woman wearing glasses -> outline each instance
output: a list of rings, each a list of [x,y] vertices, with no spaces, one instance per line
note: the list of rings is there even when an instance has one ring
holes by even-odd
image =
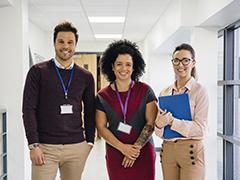
[[[106,161],[109,178],[111,180],[155,180],[155,150],[151,136],[154,130],[154,124],[157,114],[157,108],[155,94],[147,84],[137,81],[144,72],[145,64],[137,45],[127,40],[121,40],[111,43],[103,54],[100,63],[102,73],[105,75],[110,83],[111,84],[98,92],[96,104],[96,125],[100,135],[107,141],[106,150]]]
[[[206,135],[208,129],[207,127],[208,105],[209,105],[207,92],[203,86],[196,81],[196,71],[195,67],[196,63],[194,49],[188,44],[182,44],[176,47],[173,53],[172,63],[176,79],[174,83],[165,89],[160,94],[160,96],[172,95],[188,93],[189,97],[189,101],[192,119],[191,121],[183,119],[178,119],[170,113],[160,109],[155,124],[155,128],[156,134],[164,140],[160,154],[161,161],[164,180],[204,180],[205,163],[204,158],[204,149],[202,140]],[[170,124],[170,129],[179,133],[182,136],[170,138],[163,138],[164,131],[164,127]]]

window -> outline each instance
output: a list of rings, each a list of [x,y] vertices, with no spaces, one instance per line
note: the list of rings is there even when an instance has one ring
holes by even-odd
[[[217,98],[218,102],[217,113],[217,119],[218,119],[217,123],[217,127],[218,131],[222,133],[223,131],[223,99],[223,88],[222,86],[218,86]],[[221,36],[218,40],[218,63],[217,68],[218,66],[217,72],[217,76],[218,80],[223,80],[224,68],[224,64],[223,58],[224,54],[223,53],[224,49],[223,44],[223,36]]]
[[[6,140],[7,142],[6,121],[6,112],[4,110],[0,109],[0,180],[7,180],[7,144]]]
[[[234,122],[234,136],[240,138],[240,87],[239,85],[235,85],[237,86],[234,86]],[[240,28],[239,28],[234,31],[234,80],[240,80],[240,44]]]
[[[240,162],[240,146],[235,145],[234,148],[234,180],[240,180],[240,168],[239,170],[240,166],[239,168]]]
[[[218,64],[218,180],[240,180],[240,117],[240,21],[230,25],[224,29],[219,32]]]
[[[217,143],[218,148],[216,149],[218,149],[217,152],[217,171],[218,171],[217,175],[217,179],[219,180],[223,180],[223,172],[222,174],[223,170],[223,140],[220,138],[218,138]]]

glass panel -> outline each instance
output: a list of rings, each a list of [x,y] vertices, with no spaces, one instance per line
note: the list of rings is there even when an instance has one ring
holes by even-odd
[[[223,140],[219,137],[218,136],[217,143],[217,173],[218,171],[217,175],[217,179],[219,180],[223,180]]]
[[[2,133],[3,129],[3,114],[0,113],[0,135]]]
[[[4,153],[3,150],[3,136],[0,136],[0,156]]]
[[[4,142],[3,139],[5,138],[6,141],[6,135],[3,135],[4,131],[3,133],[3,120],[6,120],[4,119],[3,118],[3,114],[0,113],[0,176],[4,175],[4,168],[6,172],[6,163],[5,165],[7,158],[6,153],[4,156],[3,153],[3,146]],[[7,176],[5,176],[0,179],[4,180],[7,180]],[[5,160],[5,164],[4,162]]]
[[[223,65],[224,61],[224,57],[223,59],[224,55],[223,53],[224,49],[224,42],[223,37],[222,35],[219,39],[218,37],[218,58],[217,56],[218,60],[218,63],[217,68],[218,66],[217,72],[217,76],[218,80],[223,80],[224,70],[224,63]]]
[[[223,131],[223,86],[218,86],[217,99],[217,131],[222,133]]]
[[[234,134],[233,132],[234,136],[235,136],[240,138],[240,90],[239,86],[234,86]]]
[[[234,80],[240,80],[240,49],[239,51],[240,45],[240,30],[239,28],[235,30],[234,35]]]
[[[240,180],[240,147],[236,145],[234,147],[234,180]]]
[[[1,177],[4,173],[4,171],[3,168],[4,170],[3,165],[3,157],[1,157],[0,160],[0,175]]]

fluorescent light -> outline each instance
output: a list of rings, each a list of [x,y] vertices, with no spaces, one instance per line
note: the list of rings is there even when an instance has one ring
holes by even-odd
[[[124,23],[125,19],[125,17],[118,16],[120,17],[88,17],[90,23]]]
[[[95,38],[100,39],[119,39],[123,36],[120,34],[95,34]]]

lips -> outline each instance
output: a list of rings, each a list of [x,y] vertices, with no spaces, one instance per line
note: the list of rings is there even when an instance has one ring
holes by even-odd
[[[123,77],[125,77],[129,75],[129,73],[127,72],[119,72],[118,74]]]
[[[187,70],[185,69],[177,69],[178,72],[185,72]]]
[[[69,55],[71,51],[68,51],[64,50],[66,51],[61,51],[64,56],[68,56]]]
[[[120,72],[119,74],[123,76],[127,75],[129,73],[124,73]]]

